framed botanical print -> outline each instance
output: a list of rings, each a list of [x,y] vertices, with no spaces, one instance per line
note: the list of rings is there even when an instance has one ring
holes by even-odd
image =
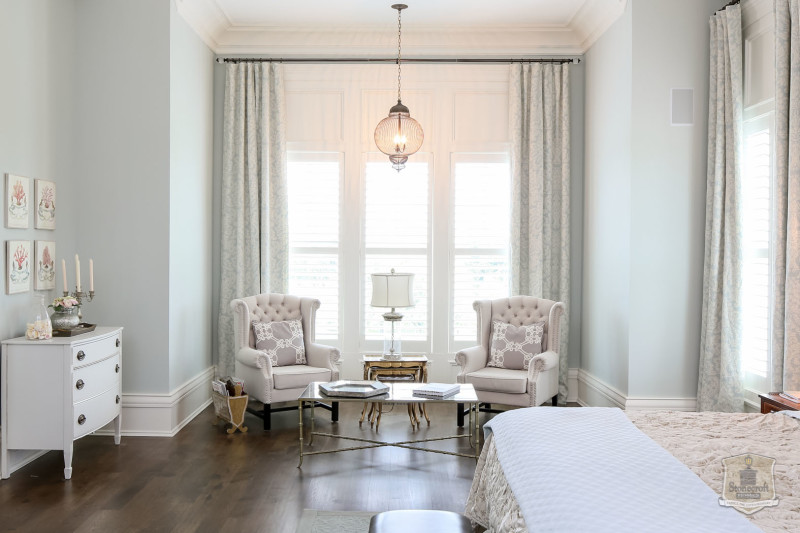
[[[31,202],[30,199],[30,179],[12,174],[6,174],[5,189],[4,188],[5,198],[4,206],[5,210],[4,217],[6,228],[20,228],[24,229],[29,227],[29,219],[28,215]]]
[[[31,247],[30,241],[6,240],[6,294],[13,294],[30,291],[30,286],[32,267],[31,269],[32,261],[30,257]]]
[[[56,204],[56,187],[54,182],[45,180],[37,179],[35,182],[35,194],[36,204],[34,214],[34,227],[37,229],[42,229],[55,230]]]
[[[34,278],[34,290],[48,290],[55,289],[56,285],[55,280],[55,241],[43,241],[37,240],[35,243],[35,262],[33,268],[35,273]]]

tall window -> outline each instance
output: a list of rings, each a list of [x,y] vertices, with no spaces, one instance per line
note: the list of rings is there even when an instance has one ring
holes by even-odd
[[[403,351],[425,351],[429,337],[429,310],[428,285],[430,261],[429,232],[429,166],[423,155],[416,155],[399,175],[382,157],[379,161],[367,161],[365,169],[364,248],[364,337],[369,348],[377,346],[369,341],[383,340],[383,320],[382,316],[388,309],[370,307],[372,290],[371,273],[390,272],[393,267],[397,272],[409,272],[415,274],[414,283],[415,306],[401,311],[404,315],[402,329]]]
[[[455,159],[453,167],[454,193],[453,225],[452,298],[452,343],[474,344],[476,336],[476,315],[471,304],[478,299],[492,299],[508,296],[510,284],[509,260],[510,212],[510,190],[509,165],[505,156],[459,155]]]
[[[742,287],[742,304],[743,316],[742,361],[745,373],[746,386],[755,391],[766,392],[769,385],[770,351],[771,265],[771,234],[773,166],[773,144],[772,125],[775,113],[770,112],[745,120],[744,124],[743,197],[743,247],[744,257]]]
[[[290,153],[288,166],[289,228],[289,293],[298,295],[312,296],[321,300],[323,304],[317,313],[316,324],[316,337],[322,339],[337,339],[339,335],[339,199],[341,167],[340,153]]]

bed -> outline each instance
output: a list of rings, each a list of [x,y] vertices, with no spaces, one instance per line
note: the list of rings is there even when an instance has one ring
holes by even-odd
[[[627,412],[604,408],[556,409],[534,408],[507,412],[491,420],[464,514],[491,533],[522,533],[540,531],[582,531],[588,523],[593,531],[687,531],[692,530],[759,531],[800,531],[800,420],[780,413],[765,414],[690,413],[686,412]],[[717,501],[723,483],[723,458],[745,453],[759,454],[777,459],[774,469],[775,491],[780,503],[746,516],[733,509],[721,507]],[[668,475],[661,471],[662,466],[648,470],[652,456],[659,456],[660,464],[667,462]],[[583,464],[583,457],[597,452],[602,459]],[[697,525],[694,515],[711,521],[713,527]],[[602,443],[616,440],[620,434],[628,435],[606,449]],[[639,455],[628,456],[627,447],[641,448]],[[680,476],[688,488],[673,481],[660,480]],[[675,500],[688,496],[688,503]]]

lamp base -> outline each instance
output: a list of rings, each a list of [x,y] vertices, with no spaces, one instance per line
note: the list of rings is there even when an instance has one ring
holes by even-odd
[[[383,354],[382,359],[387,360],[394,361],[402,359],[402,345],[400,337],[400,328],[403,315],[397,312],[392,307],[391,311],[382,315],[384,319],[384,333]]]

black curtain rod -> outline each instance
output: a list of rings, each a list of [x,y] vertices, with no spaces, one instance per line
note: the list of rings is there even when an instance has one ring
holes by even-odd
[[[724,6],[715,12],[716,13],[723,11],[727,8],[734,5],[740,4],[741,0],[732,0]]]
[[[405,58],[400,62],[404,63],[474,63],[495,64],[518,63],[580,63],[580,58],[536,58],[526,59],[504,58]],[[397,64],[397,58],[216,58],[217,63],[264,62],[295,63],[388,63]]]

